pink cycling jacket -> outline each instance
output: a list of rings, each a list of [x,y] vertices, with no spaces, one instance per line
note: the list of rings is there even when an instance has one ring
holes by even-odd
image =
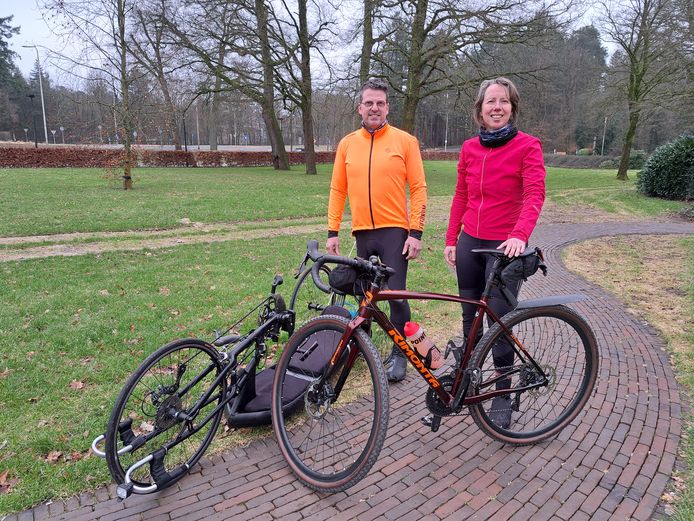
[[[521,131],[507,143],[497,148],[488,148],[481,145],[478,136],[463,142],[458,167],[458,180],[451,208],[446,241],[446,246],[454,246],[461,229],[473,237],[486,240],[505,240],[512,237],[520,239],[527,243],[539,217],[545,198],[545,178],[546,174],[540,140]]]

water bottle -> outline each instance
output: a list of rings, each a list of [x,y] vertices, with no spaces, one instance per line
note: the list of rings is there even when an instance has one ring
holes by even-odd
[[[418,352],[425,360],[426,365],[431,369],[438,369],[443,363],[443,357],[438,349],[435,345],[426,335],[422,327],[417,322],[406,322],[404,332],[408,341],[416,348]],[[426,357],[430,354],[430,358]]]

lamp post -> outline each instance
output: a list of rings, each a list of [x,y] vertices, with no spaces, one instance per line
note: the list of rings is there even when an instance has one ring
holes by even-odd
[[[48,144],[48,134],[46,118],[45,106],[43,89],[42,84],[42,74],[38,49],[37,45],[24,45],[21,47],[28,48],[33,48],[36,50],[37,58],[37,63],[39,79],[40,91],[41,97],[42,111],[44,127],[45,142]]]
[[[26,128],[23,128],[23,129],[25,133],[25,142],[28,142],[28,130],[30,129]]]
[[[65,144],[64,132],[64,128],[65,127],[61,126],[59,128],[61,132],[62,142],[62,144]]]
[[[53,136],[54,144],[56,144],[56,136],[57,130],[53,130],[52,128],[51,132]]]
[[[605,155],[604,154],[605,135],[606,133],[607,117],[605,117],[604,121],[604,125],[602,141],[601,152],[601,156]]]
[[[196,122],[196,127],[197,145],[197,149],[200,150],[200,132],[199,119],[198,108],[198,104],[197,101],[195,106]]]
[[[33,126],[35,142],[35,148],[38,148],[37,127],[36,129],[36,117],[34,109],[34,105],[33,103],[35,96],[35,94],[29,94],[27,95],[31,100],[31,107]]]
[[[102,129],[103,128],[101,124],[98,124],[97,126],[99,131],[100,143],[103,144],[103,140]]]
[[[447,151],[448,141],[449,118],[449,109],[448,104],[449,94],[450,93],[446,92],[446,109],[445,128],[444,149],[444,151]]]

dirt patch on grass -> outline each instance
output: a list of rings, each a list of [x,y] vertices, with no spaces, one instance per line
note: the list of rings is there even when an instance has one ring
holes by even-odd
[[[319,240],[324,236],[326,225],[324,219],[315,217],[262,221],[249,221],[233,223],[206,223],[184,222],[177,228],[107,232],[80,232],[63,234],[16,237],[0,237],[0,246],[9,246],[0,250],[0,262],[17,261],[55,256],[74,256],[119,251],[166,248],[187,244],[207,243],[295,234],[315,234]],[[612,214],[595,209],[560,206],[547,200],[539,224],[564,223],[615,222],[636,221],[637,217],[619,214]],[[452,196],[435,196],[428,199],[427,220],[428,225],[447,223]],[[349,230],[350,222],[344,221],[342,230]],[[32,246],[35,243],[51,243]]]

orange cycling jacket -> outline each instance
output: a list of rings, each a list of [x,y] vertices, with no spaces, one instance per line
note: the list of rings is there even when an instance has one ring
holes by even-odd
[[[328,224],[329,236],[336,236],[341,224],[345,201],[348,196],[352,217],[352,232],[389,227],[405,228],[412,237],[420,238],[424,227],[427,197],[425,177],[417,138],[386,123],[383,127],[371,132],[362,127],[344,137],[338,145],[333,169],[328,209]],[[410,210],[408,219],[406,185],[410,192]]]

